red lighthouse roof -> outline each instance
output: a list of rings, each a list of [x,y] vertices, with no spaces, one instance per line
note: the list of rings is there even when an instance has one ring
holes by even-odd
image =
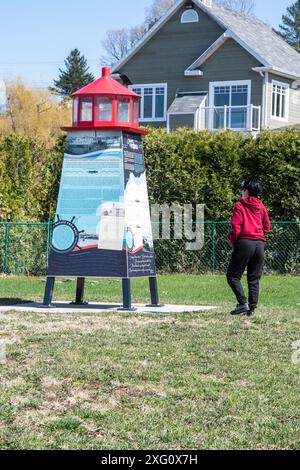
[[[90,84],[75,92],[72,96],[85,95],[114,95],[135,97],[141,99],[140,95],[133,92],[110,77],[110,71],[109,67],[103,67],[102,72],[102,77],[96,80]]]
[[[72,127],[64,127],[63,130],[68,131],[79,131],[112,130],[125,131],[138,134],[146,134],[149,132],[139,127],[139,113],[141,96],[133,92],[110,77],[110,70],[107,66],[102,69],[102,77],[76,92],[72,95],[73,101],[73,123]]]

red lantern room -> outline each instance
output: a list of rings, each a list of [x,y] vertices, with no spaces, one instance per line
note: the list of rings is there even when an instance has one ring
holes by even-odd
[[[107,66],[102,68],[102,77],[76,92],[72,95],[73,101],[73,123],[72,127],[65,127],[62,129],[66,131],[87,130],[114,130],[132,132],[136,134],[147,134],[148,132],[139,128],[139,113],[141,97],[116,81],[110,77],[110,70]]]

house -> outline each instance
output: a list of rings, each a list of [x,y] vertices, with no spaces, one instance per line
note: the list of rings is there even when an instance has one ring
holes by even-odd
[[[121,80],[142,97],[140,115],[142,124],[160,127],[166,127],[171,130],[184,126],[199,130],[204,129],[217,130],[228,128],[245,132],[258,132],[262,129],[277,129],[300,123],[300,55],[258,18],[238,13],[217,4],[212,0],[180,0],[160,19],[125,57],[113,67],[113,76]]]

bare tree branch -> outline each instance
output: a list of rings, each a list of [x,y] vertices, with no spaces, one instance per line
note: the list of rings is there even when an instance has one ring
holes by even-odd
[[[144,35],[160,18],[170,8],[179,0],[153,0],[151,7],[147,9],[145,22],[141,25],[130,28],[124,28],[117,30],[111,30],[107,31],[107,38],[101,43],[105,51],[105,55],[101,57],[101,64],[113,65],[127,54]]]
[[[106,39],[101,43],[105,51],[106,55],[101,57],[101,61],[102,65],[112,65],[119,61],[123,57],[130,51],[139,40],[143,37],[147,30],[145,26],[141,25],[130,28],[124,28],[117,30],[111,30],[107,31],[107,35]]]
[[[253,15],[254,13],[255,4],[255,0],[212,0],[214,1],[218,4],[247,15]]]
[[[149,29],[178,1],[179,0],[153,0],[153,2],[151,6],[146,10],[146,14],[145,23]]]

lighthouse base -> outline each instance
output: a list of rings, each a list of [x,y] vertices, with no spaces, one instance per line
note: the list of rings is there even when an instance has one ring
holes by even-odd
[[[137,311],[132,305],[131,292],[131,278],[122,278],[123,307],[118,308],[118,311]],[[149,283],[151,300],[151,304],[146,305],[146,307],[159,308],[164,307],[164,304],[160,304],[159,301],[158,289],[157,280],[156,276],[149,278]],[[47,308],[51,308],[53,299],[54,288],[55,284],[55,277],[47,277],[44,298],[43,303],[43,307]],[[75,302],[71,302],[70,305],[79,306],[87,306],[89,302],[85,302],[84,298],[85,278],[82,277],[78,277],[76,287],[76,298]]]

